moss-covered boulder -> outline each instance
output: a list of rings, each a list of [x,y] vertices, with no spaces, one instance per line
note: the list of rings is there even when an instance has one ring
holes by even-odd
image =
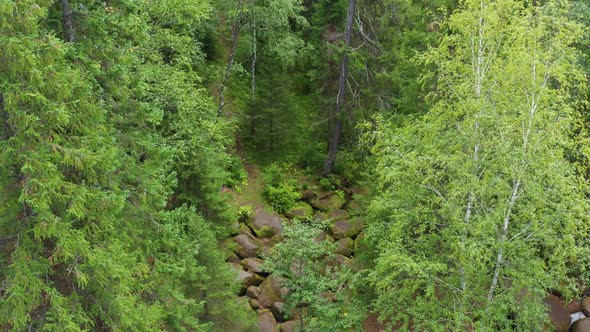
[[[322,197],[321,199],[312,200],[312,204],[315,208],[325,212],[328,212],[332,210],[341,209],[346,202],[345,198],[340,195],[334,193],[326,197]]]
[[[353,252],[354,242],[352,239],[347,237],[348,238],[343,238],[339,240],[336,242],[337,246],[335,252],[337,254],[343,255],[344,256],[349,257],[351,256]]]
[[[250,226],[254,231],[257,237],[262,238],[270,238],[277,234],[282,234],[283,227],[279,215],[273,212],[272,213],[267,211],[263,208],[257,208],[253,216],[250,220]]]
[[[260,284],[260,293],[258,298],[261,307],[266,308],[270,308],[274,302],[281,302],[281,289],[280,280],[274,276],[270,275]]]
[[[264,272],[262,268],[263,262],[261,259],[257,258],[246,258],[241,261],[241,265],[247,270],[251,271],[255,273],[262,273]]]
[[[234,253],[238,255],[240,258],[257,257],[260,251],[261,245],[260,241],[250,234],[241,234],[234,237],[233,240],[234,244],[233,249]]]
[[[364,219],[360,217],[356,217],[349,220],[339,220],[333,223],[329,227],[329,233],[337,240],[348,237],[349,238],[355,238],[361,231],[364,227],[365,223]]]
[[[278,323],[274,317],[270,310],[261,310],[258,314],[257,331],[262,332],[279,332],[279,327]]]
[[[307,219],[313,217],[314,213],[314,211],[312,207],[306,203],[302,202],[299,202],[285,213],[287,217],[292,219],[295,218],[301,220]]]
[[[301,324],[300,321],[296,320],[291,320],[280,324],[280,332],[301,332],[302,330]]]
[[[340,209],[336,209],[329,212],[328,217],[330,219],[333,221],[344,220],[349,219],[349,213],[345,210]]]

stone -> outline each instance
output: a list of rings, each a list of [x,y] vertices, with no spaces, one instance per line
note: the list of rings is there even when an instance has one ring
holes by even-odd
[[[358,200],[354,199],[350,201],[349,201],[346,207],[348,210],[352,215],[356,215],[363,211],[361,203]]]
[[[360,231],[362,232],[358,234],[354,242],[354,251],[357,252],[361,252],[365,249],[367,248],[366,236],[365,236],[364,232]]]
[[[241,265],[248,270],[249,270],[255,273],[264,273],[264,271],[262,268],[263,261],[261,259],[257,258],[246,258],[241,261]]]
[[[588,313],[590,313],[590,297],[584,297],[582,300],[581,305],[581,309],[580,311]]]
[[[283,322],[287,320],[287,315],[285,311],[284,310],[284,303],[282,302],[277,302],[273,303],[270,309],[276,320],[280,322]]]
[[[317,199],[318,195],[314,190],[308,189],[301,192],[301,200],[308,202],[310,202],[314,200],[315,199]]]
[[[312,207],[308,205],[309,204],[303,202],[299,202],[294,206],[287,211],[286,210],[286,215],[288,218],[295,219],[304,220],[313,217],[314,212]]]
[[[226,259],[226,262],[233,263],[238,263],[238,265],[241,261],[241,259],[233,252],[231,252]]]
[[[250,226],[255,233],[257,237],[262,238],[270,238],[276,234],[282,233],[283,227],[279,215],[275,213],[271,213],[267,212],[264,208],[257,208],[251,222]]]
[[[238,235],[240,232],[240,224],[237,222],[235,222],[231,224],[229,228],[230,234],[231,236]]]
[[[261,243],[253,236],[249,234],[241,234],[234,237],[233,239],[236,245],[234,249],[234,253],[236,253],[240,258],[257,257],[259,253]]]
[[[335,254],[334,257],[335,262],[341,265],[344,265],[350,267],[352,266],[352,261],[348,258],[340,254]]]
[[[354,242],[352,239],[348,238],[342,238],[336,242],[337,246],[335,252],[337,254],[344,255],[342,256],[350,257],[352,254],[353,250]]]
[[[256,286],[249,286],[246,290],[246,296],[248,296],[250,298],[256,298],[259,296],[260,292],[260,288]]]
[[[236,272],[236,280],[242,287],[241,292],[242,294],[249,287],[254,285],[258,285],[262,282],[263,278],[256,274],[242,269],[241,265],[234,263],[229,263]]]
[[[259,302],[258,299],[254,298],[250,298],[249,301],[249,305],[250,303],[251,308],[255,310],[260,308]]]
[[[333,210],[328,214],[328,218],[332,219],[332,221],[344,220],[349,218],[350,217],[348,212],[344,210],[340,209],[335,209],[337,210]]]
[[[570,325],[570,315],[566,308],[566,306],[563,301],[553,294],[549,294],[543,301],[547,307],[547,311],[550,317],[551,322],[557,332],[568,332]]]
[[[252,231],[246,224],[242,223],[240,223],[239,226],[239,234],[248,234],[253,235]]]
[[[344,205],[346,203],[345,198],[337,194],[332,194],[326,197],[320,199],[312,200],[312,204],[315,208],[324,212],[328,212],[332,210],[341,209]]]
[[[582,311],[582,306],[579,300],[572,300],[571,302],[566,305],[566,307],[569,313],[571,314]],[[589,310],[588,312],[590,312]]]
[[[317,212],[314,217],[313,220],[315,222],[319,222],[324,221],[328,219],[328,217],[325,213],[321,212]]]
[[[274,276],[270,275],[260,284],[260,293],[258,297],[261,307],[266,308],[270,308],[274,302],[281,302],[281,289],[280,280]]]
[[[570,314],[570,325],[573,325],[576,321],[587,318],[585,314],[582,312],[575,312],[577,313]],[[571,328],[570,329],[571,331]]]
[[[576,321],[572,326],[571,332],[590,332],[590,318],[583,318],[583,319]]]
[[[340,220],[333,223],[329,227],[329,231],[332,236],[337,240],[347,237],[351,238],[355,238],[359,234],[363,228],[365,223],[363,218],[359,217],[356,217],[350,220]]]
[[[295,320],[291,320],[280,324],[280,332],[300,332],[301,330],[301,324],[299,321]]]
[[[279,326],[277,322],[272,313],[268,310],[263,310],[258,313],[258,319],[257,324],[258,330],[256,331],[263,332],[279,332]]]

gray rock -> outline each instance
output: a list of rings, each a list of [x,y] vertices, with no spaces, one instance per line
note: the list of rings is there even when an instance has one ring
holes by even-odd
[[[344,210],[338,209],[334,210],[333,210],[328,214],[328,218],[332,219],[332,221],[344,220],[349,218],[350,217],[348,212]]]
[[[286,216],[291,219],[295,218],[301,220],[307,219],[312,217],[314,212],[312,207],[307,204],[303,202],[300,202],[286,212]]]
[[[260,284],[260,293],[258,297],[261,307],[267,308],[271,307],[273,303],[281,301],[281,287],[279,279],[270,275]]]
[[[340,220],[335,222],[329,226],[329,231],[333,237],[337,240],[347,237],[351,238],[355,238],[359,234],[363,228],[365,223],[363,218],[357,217],[350,220]]]
[[[259,296],[260,292],[260,288],[256,286],[249,286],[246,290],[246,296],[248,296],[250,298],[256,298]]]
[[[258,320],[257,324],[258,330],[260,332],[279,332],[279,326],[277,322],[272,313],[268,310],[261,310],[258,314]]]
[[[590,332],[590,318],[583,318],[583,319],[576,321],[572,326],[572,332]]]
[[[250,225],[251,227],[259,238],[270,238],[276,234],[282,233],[283,227],[279,215],[275,213],[271,213],[267,212],[264,208],[257,208],[253,217]]]
[[[301,325],[299,321],[295,320],[291,320],[280,324],[280,332],[300,332],[301,330]]]
[[[352,255],[353,251],[354,242],[352,239],[348,238],[342,238],[335,243],[337,243],[337,247],[335,251],[336,254],[339,254],[344,256],[349,257]]]
[[[248,270],[249,270],[255,273],[262,273],[264,272],[262,268],[263,262],[261,259],[257,258],[246,258],[241,261],[242,266]]]
[[[335,194],[331,194],[330,196],[324,198],[313,200],[312,204],[315,208],[325,212],[328,212],[332,210],[341,209],[346,202],[344,198],[339,195]]]
[[[249,234],[241,234],[234,237],[233,240],[235,243],[234,253],[235,253],[241,258],[255,257],[259,255],[260,247],[261,243],[253,236]]]
[[[282,302],[274,302],[270,309],[276,320],[280,322],[283,322],[287,320],[287,315],[285,311],[284,310],[284,303]]]
[[[258,299],[254,298],[250,298],[249,301],[249,305],[250,303],[251,308],[255,310],[260,308],[259,302]]]

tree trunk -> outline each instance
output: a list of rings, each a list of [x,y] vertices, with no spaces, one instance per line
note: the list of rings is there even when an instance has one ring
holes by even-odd
[[[342,108],[344,107],[346,90],[346,79],[348,68],[348,50],[351,40],[355,8],[355,0],[349,0],[346,22],[345,37],[345,50],[341,61],[338,85],[338,92],[336,104],[336,111],[335,116],[336,122],[331,134],[327,158],[324,167],[323,176],[332,173],[337,152],[338,152],[342,130]]]
[[[2,123],[2,130],[0,133],[0,139],[5,140],[6,140],[13,136],[14,134],[9,122],[9,115],[7,111],[5,110],[4,105],[4,97],[2,93],[0,93],[0,114],[1,118],[0,119]]]
[[[238,1],[238,11],[240,12],[239,16],[237,20],[234,24],[232,28],[232,42],[230,50],[228,62],[225,73],[224,78],[221,84],[218,89],[219,93],[219,100],[218,117],[222,115],[223,109],[225,105],[224,95],[229,79],[230,73],[232,68],[240,30],[241,30],[241,25],[242,15],[241,13],[242,1]]]
[[[253,54],[251,66],[251,105],[250,128],[250,135],[253,137],[255,134],[255,129],[256,107],[256,73],[257,51],[257,33],[256,29],[257,29],[255,25],[253,25]]]
[[[70,7],[69,0],[62,0],[62,23],[64,28],[66,40],[68,42],[73,42],[75,41],[74,30],[74,26],[72,16],[72,11]]]

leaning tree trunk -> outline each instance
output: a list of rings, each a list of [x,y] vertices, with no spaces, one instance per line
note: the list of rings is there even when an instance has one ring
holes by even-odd
[[[231,45],[228,62],[225,73],[224,78],[218,89],[219,93],[219,101],[218,116],[221,116],[225,105],[224,95],[229,79],[234,60],[235,51],[236,51],[239,34],[241,27],[242,15],[241,13],[242,1],[238,1],[238,11],[240,12],[239,16],[237,20],[233,25],[232,30],[232,36]]]
[[[338,92],[336,104],[336,110],[335,117],[336,121],[331,134],[327,158],[324,167],[324,175],[332,173],[337,152],[338,152],[342,130],[342,110],[345,105],[346,83],[346,78],[348,70],[348,50],[351,40],[354,16],[355,8],[355,0],[349,0],[346,20],[345,39],[345,50],[341,59],[338,87]]]

